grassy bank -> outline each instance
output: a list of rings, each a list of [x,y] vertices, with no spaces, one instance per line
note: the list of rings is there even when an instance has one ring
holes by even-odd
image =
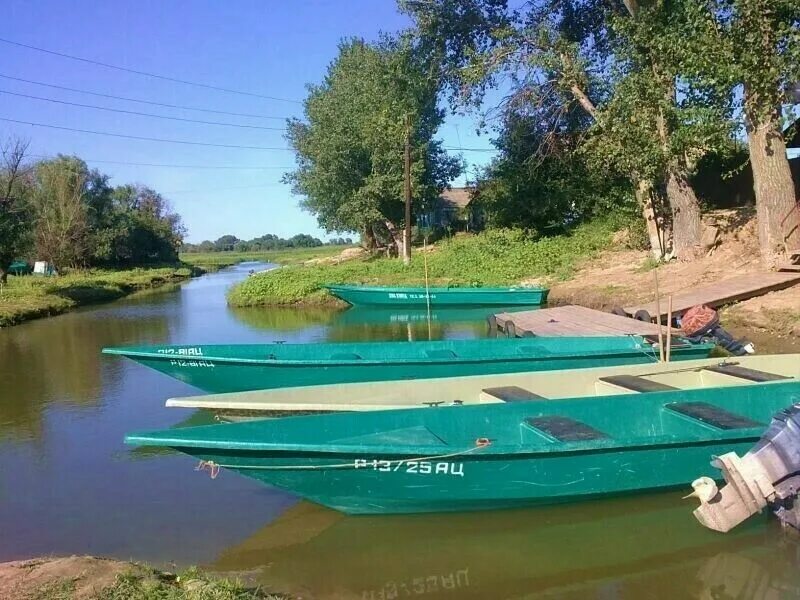
[[[149,288],[166,283],[180,281],[188,278],[198,271],[191,266],[177,266],[158,268],[141,268],[126,270],[98,270],[76,271],[53,277],[23,276],[19,277],[11,276],[0,294],[0,328],[35,318],[59,314],[81,305],[109,301],[122,297],[138,290]]]
[[[219,252],[197,253],[182,253],[179,258],[184,262],[210,271],[219,269],[246,261],[255,261],[268,262],[285,265],[298,264],[312,259],[336,256],[349,246],[321,246],[310,248],[289,248],[281,250],[252,252]]]
[[[16,598],[28,600],[288,600],[288,596],[271,594],[260,588],[247,586],[235,579],[217,577],[192,569],[176,575],[135,563],[90,557],[73,556],[62,558],[46,558],[0,564],[0,597],[9,599]]]
[[[459,236],[440,242],[426,256],[418,250],[413,254],[411,266],[405,267],[400,260],[375,257],[351,260],[337,264],[298,265],[288,267],[252,277],[231,289],[228,297],[229,303],[235,306],[305,304],[327,304],[337,302],[320,286],[333,283],[358,283],[376,285],[424,285],[426,258],[430,285],[472,286],[513,285],[528,279],[543,277],[562,279],[571,276],[581,261],[608,247],[618,224],[611,220],[600,220],[578,227],[571,234],[534,240],[517,230],[488,231],[478,235]]]

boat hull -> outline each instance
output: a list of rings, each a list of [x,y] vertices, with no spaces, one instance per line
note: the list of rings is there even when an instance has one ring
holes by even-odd
[[[312,349],[321,356],[355,354],[365,359],[337,360],[256,360],[245,358],[237,359],[235,346],[223,353],[213,346],[151,348],[142,350],[110,349],[104,352],[122,355],[206,392],[224,393],[331,384],[441,378],[637,364],[655,361],[656,356],[652,347],[638,345],[629,338],[585,338],[577,340],[564,338],[560,340],[537,341],[525,340],[467,340],[443,342],[394,342],[379,344],[316,344]],[[706,358],[713,346],[708,344],[687,344],[673,347],[672,360],[688,360]],[[272,351],[279,352],[288,346],[266,345],[246,349],[249,354],[265,357]],[[377,358],[390,352],[395,352],[395,358]],[[441,358],[448,353],[454,354],[451,358]],[[373,348],[368,355],[366,346]]]
[[[710,459],[726,452],[745,453],[762,434],[774,413],[800,401],[800,368],[794,355],[781,361],[771,356],[782,379],[681,389],[666,385],[657,391],[498,403],[333,414],[159,431],[127,436],[128,444],[169,447],[201,459],[213,471],[227,469],[348,514],[378,514],[486,510],[580,501],[603,496],[680,487],[699,476],[715,476]],[[702,360],[692,366],[636,379],[651,382],[699,377],[698,370],[724,368]],[[725,363],[750,377],[771,374]],[[740,359],[746,366],[760,364]],[[611,376],[596,382],[609,383]]]
[[[405,307],[410,306],[426,307],[429,303],[431,307],[507,306],[538,306],[546,303],[549,290],[545,288],[414,288],[390,287],[344,286],[326,286],[330,293],[352,305]]]
[[[710,461],[712,457],[728,451],[746,452],[758,436],[752,436],[744,440],[671,447],[652,447],[607,453],[585,452],[556,454],[552,456],[532,455],[513,458],[495,457],[483,459],[477,456],[410,461],[398,467],[390,462],[400,457],[386,456],[366,459],[362,456],[325,458],[321,456],[301,457],[269,456],[236,458],[228,453],[198,452],[180,448],[202,460],[212,461],[268,485],[347,514],[398,514],[472,511],[506,509],[591,500],[605,496],[686,487],[687,482],[700,475],[714,476]],[[360,465],[359,468],[323,468],[340,464]]]

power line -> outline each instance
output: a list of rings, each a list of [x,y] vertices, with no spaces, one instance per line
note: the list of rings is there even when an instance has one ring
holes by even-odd
[[[281,185],[280,183],[274,183],[270,184],[264,184],[244,186],[240,186],[221,188],[196,189],[194,190],[177,190],[162,192],[164,195],[168,194],[173,195],[173,194],[196,193],[216,192],[238,190],[262,188],[275,187]]]
[[[138,166],[168,168],[202,169],[223,170],[264,170],[273,169],[286,170],[293,169],[293,166],[264,166],[260,167],[252,166],[229,166],[207,165],[166,164],[160,163],[148,163],[106,160],[83,158],[86,163],[110,164],[132,166]],[[31,158],[52,159],[53,155],[28,154]]]
[[[136,111],[91,105],[25,94],[4,90],[0,90],[0,94],[4,94],[54,103],[79,107],[147,117],[201,124],[263,130],[284,131],[283,127],[269,127],[200,120],[154,114]]]
[[[156,106],[218,114],[233,116],[257,118],[283,121],[289,117],[280,117],[249,113],[242,113],[195,107],[157,102],[119,96],[74,88],[25,79],[4,74],[0,74],[0,78],[3,78],[26,83],[45,87],[101,97]]]
[[[455,150],[469,152],[497,152],[497,148],[467,148],[451,146],[442,146],[442,148],[449,150]]]
[[[190,81],[120,66],[59,52],[38,47],[2,38],[0,38],[0,42],[60,57],[117,70],[158,79],[223,92],[278,101],[302,104],[299,101],[286,98],[264,95],[256,93],[238,90],[202,83]]]
[[[264,150],[273,151],[285,151],[290,149],[283,147],[269,147],[211,143],[148,137],[80,129],[53,125],[0,117],[0,121],[3,121],[39,127],[105,136],[156,142],[189,145],[238,149]]]

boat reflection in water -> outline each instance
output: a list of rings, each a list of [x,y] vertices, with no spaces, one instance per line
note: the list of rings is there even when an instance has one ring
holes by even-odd
[[[433,339],[486,337],[488,330],[487,320],[490,314],[505,312],[516,312],[524,310],[535,310],[540,307],[512,307],[438,308],[432,308],[430,312],[424,308],[352,307],[341,312],[330,325],[326,341],[351,341],[355,336],[362,341],[387,339],[414,341]]]
[[[781,540],[780,531],[760,519],[724,536],[698,526],[679,494],[670,493],[535,509],[484,513],[363,517],[348,517],[308,503],[300,503],[238,546],[225,551],[209,569],[220,571],[249,571],[269,589],[297,594],[305,598],[384,600],[407,598],[576,598],[629,599],[650,598],[768,598],[797,597],[800,590],[800,552]]]

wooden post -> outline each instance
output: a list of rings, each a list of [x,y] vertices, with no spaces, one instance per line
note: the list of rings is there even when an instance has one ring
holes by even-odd
[[[665,356],[664,341],[662,329],[662,323],[661,319],[659,291],[657,269],[654,269],[655,289],[656,318],[658,325],[659,355],[661,363],[665,361]]]
[[[403,238],[403,261],[405,265],[409,265],[411,261],[411,176],[410,172],[411,166],[411,131],[410,118],[406,114],[405,123],[405,138],[404,161],[404,189],[405,211],[405,224]]]
[[[673,298],[671,294],[668,297],[667,327],[666,342],[666,362],[670,362],[671,354],[671,340],[672,318],[672,302]]]
[[[424,237],[423,255],[425,279],[426,297],[428,332],[428,336],[430,342],[432,338],[431,318],[431,308],[429,286],[429,281],[427,259],[427,236]]]

